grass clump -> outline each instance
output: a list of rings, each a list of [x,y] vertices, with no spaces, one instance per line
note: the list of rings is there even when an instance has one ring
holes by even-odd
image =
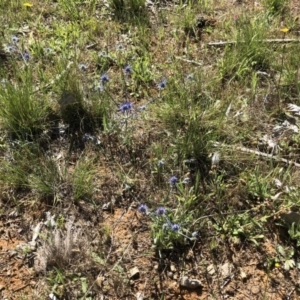
[[[266,18],[263,15],[262,17],[252,20],[247,17],[241,17],[237,26],[236,44],[226,47],[224,57],[222,61],[220,70],[222,79],[230,82],[232,80],[245,80],[253,72],[270,72],[272,65],[272,58],[274,54],[273,50],[269,48],[270,44],[263,42],[267,37],[267,31],[265,30],[268,25]]]
[[[110,0],[109,3],[112,12],[114,16],[118,21],[122,22],[126,22],[142,26],[147,26],[151,23],[149,23],[149,19],[148,12],[146,8],[146,1],[144,0]]]
[[[19,82],[6,82],[4,83],[0,92],[0,115],[3,126],[13,138],[17,138],[22,140],[35,138],[39,135],[53,126],[52,119],[53,114],[50,106],[45,98],[35,93],[31,72],[28,72],[24,77],[19,79]]]

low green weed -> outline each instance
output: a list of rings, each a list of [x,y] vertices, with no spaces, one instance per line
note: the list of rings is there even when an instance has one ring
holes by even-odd
[[[279,256],[274,259],[275,266],[282,263],[285,270],[288,271],[293,268],[298,267],[296,268],[300,268],[300,264],[298,262],[297,264],[294,258],[295,252],[295,251],[293,248],[285,247],[278,245],[276,249]]]
[[[138,209],[140,213],[145,214],[151,219],[151,235],[153,239],[153,245],[157,251],[172,249],[176,245],[181,245],[186,244],[197,239],[198,235],[196,231],[192,233],[188,230],[189,224],[191,220],[187,219],[187,212],[183,212],[179,210],[175,210],[172,212],[163,207],[159,207],[155,212],[151,212],[146,205],[141,204]]]

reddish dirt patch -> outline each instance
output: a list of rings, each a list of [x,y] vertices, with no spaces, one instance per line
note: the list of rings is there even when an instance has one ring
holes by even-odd
[[[146,299],[158,299],[162,297],[166,299],[182,299],[186,300],[207,299],[270,299],[274,300],[285,299],[298,299],[295,288],[298,270],[291,270],[287,273],[281,268],[267,269],[265,264],[267,256],[271,258],[276,256],[275,246],[266,240],[261,249],[241,249],[237,250],[233,248],[227,253],[219,254],[225,259],[214,263],[211,253],[206,253],[200,248],[191,250],[185,254],[185,259],[181,260],[176,254],[176,249],[166,254],[161,260],[152,248],[151,239],[146,217],[139,214],[132,210],[123,210],[117,209],[111,214],[105,214],[103,226],[108,226],[115,249],[111,254],[111,262],[115,265],[122,265],[126,275],[132,267],[139,267],[139,277],[129,282],[133,294],[142,293]],[[187,274],[191,278],[201,280],[202,288],[195,290],[181,288],[179,283],[180,277]],[[232,271],[226,277],[222,272],[222,266],[229,262],[232,266]],[[209,274],[206,267],[213,263],[215,270],[214,274]],[[265,253],[266,257],[262,259],[261,250]]]
[[[32,289],[36,283],[33,279],[33,270],[27,266],[24,262],[23,255],[21,257],[16,250],[15,252],[16,247],[24,243],[23,241],[18,240],[15,238],[8,238],[5,233],[2,232],[0,242],[0,263],[1,267],[0,282],[0,290],[1,299],[20,299],[20,295],[32,295]]]

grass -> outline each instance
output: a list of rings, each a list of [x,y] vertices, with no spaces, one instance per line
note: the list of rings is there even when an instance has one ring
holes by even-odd
[[[57,216],[54,228],[45,226],[39,234],[35,251],[42,269],[36,268],[37,278],[45,282],[39,296],[53,293],[62,298],[75,299],[95,299],[102,293],[118,299],[124,299],[144,286],[143,293],[153,299],[177,299],[176,289],[167,293],[165,275],[175,281],[185,274],[205,277],[207,265],[214,264],[217,269],[233,255],[256,253],[269,277],[277,270],[293,278],[298,275],[299,261],[299,159],[298,114],[289,109],[289,104],[299,105],[299,62],[298,21],[294,1],[268,0],[262,2],[263,9],[249,3],[232,6],[222,1],[145,2],[140,0],[80,1],[36,2],[2,1],[0,17],[2,22],[0,60],[0,150],[1,212],[7,215],[16,208],[33,223],[44,221],[46,210]],[[223,290],[212,282],[207,287],[207,297],[221,297]],[[127,274],[136,265],[141,266],[139,284]],[[244,283],[252,277],[260,281],[258,271],[243,279],[233,279]],[[221,40],[235,42],[213,47],[208,43]],[[289,294],[288,279],[281,284],[285,295]],[[235,265],[241,268],[247,263],[247,259],[239,258]],[[299,293],[297,283],[292,279],[293,296]],[[154,279],[145,279],[145,274],[151,270]],[[264,293],[265,300],[271,295],[269,286]],[[38,220],[34,221],[36,210],[40,211]],[[266,244],[275,251],[265,252]],[[249,295],[249,288],[245,283],[244,292]],[[196,267],[188,256],[191,251]],[[295,43],[287,43],[286,39],[296,39]],[[155,284],[159,273],[160,288]],[[150,256],[142,261],[143,253]],[[149,268],[155,261],[157,268]],[[84,233],[78,229],[81,223]]]

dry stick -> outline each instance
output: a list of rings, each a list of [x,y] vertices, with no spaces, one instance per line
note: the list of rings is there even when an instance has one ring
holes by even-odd
[[[282,162],[287,164],[292,165],[296,167],[300,167],[300,164],[288,159],[282,158],[275,156],[272,155],[274,154],[268,154],[257,150],[253,150],[245,147],[237,146],[237,147],[226,145],[221,145],[219,142],[215,143],[215,146],[220,147],[226,147],[242,151],[243,152],[254,154],[259,156],[264,157],[275,160],[277,162]]]
[[[200,66],[202,66],[202,63],[192,60],[186,59],[181,57],[175,56],[175,58],[180,60],[194,64]]]
[[[236,149],[241,151],[244,152],[254,154],[260,156],[269,158],[274,160],[278,162],[282,162],[287,164],[297,166],[295,167],[300,167],[300,164],[293,161],[287,159],[274,156],[271,154],[269,154],[255,150],[252,150],[245,147],[236,147]]]
[[[263,39],[265,40],[261,40],[258,42],[269,43],[299,43],[300,41],[300,40],[296,39]],[[238,43],[235,41],[221,41],[219,42],[210,42],[206,45],[210,46],[223,47],[227,45],[234,45]]]

